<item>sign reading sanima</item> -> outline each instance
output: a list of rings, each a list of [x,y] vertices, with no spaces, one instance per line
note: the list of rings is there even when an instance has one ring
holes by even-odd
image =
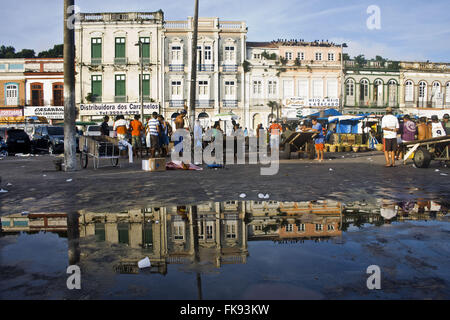
[[[24,113],[25,117],[44,117],[48,119],[50,119],[59,120],[64,119],[64,107],[62,106],[45,106],[43,107],[32,106],[28,107],[24,107]]]
[[[141,115],[141,104],[126,103],[128,104],[80,104],[80,116],[102,116],[106,115],[110,116],[119,115]],[[144,114],[149,115],[155,112],[159,112],[160,108],[158,104],[144,104]]]

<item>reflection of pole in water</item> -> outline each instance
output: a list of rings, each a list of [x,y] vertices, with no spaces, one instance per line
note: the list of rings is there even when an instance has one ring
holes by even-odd
[[[67,227],[68,247],[68,251],[69,265],[75,265],[79,262],[80,258],[80,251],[79,240],[80,236],[79,227],[79,214],[76,212],[71,212],[67,214]]]
[[[200,261],[199,250],[199,238],[198,221],[197,206],[192,206],[191,209],[191,213],[193,236],[194,255],[194,259],[195,267],[197,268]],[[198,271],[196,274],[197,281],[198,297],[199,300],[203,300],[202,294],[201,275]]]

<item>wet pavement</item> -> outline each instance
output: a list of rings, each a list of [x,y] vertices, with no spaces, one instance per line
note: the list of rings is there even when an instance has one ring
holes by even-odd
[[[310,201],[236,200],[220,202],[209,201],[186,205],[157,206],[152,201],[139,209],[97,211],[88,207],[67,212],[12,212],[1,216],[2,228],[0,240],[0,291],[2,299],[194,299],[262,299],[450,299],[450,229],[449,202],[441,198],[435,201],[425,198],[395,200],[373,197],[369,199],[342,201],[334,199]],[[68,290],[66,283],[69,276],[66,272],[68,265],[78,265],[81,270],[81,290]],[[369,290],[367,286],[367,267],[377,264],[381,271],[381,290]],[[152,266],[146,269],[138,269],[138,261],[149,256]]]

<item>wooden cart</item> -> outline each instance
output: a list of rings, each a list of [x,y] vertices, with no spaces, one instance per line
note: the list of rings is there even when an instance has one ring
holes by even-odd
[[[119,163],[120,153],[118,145],[118,140],[111,138],[102,136],[96,137],[81,136],[79,140],[79,147],[80,153],[81,167],[85,169],[88,165],[89,157],[92,157],[94,161],[94,169],[100,168],[100,160],[110,160],[111,165],[114,167],[118,167]]]
[[[450,135],[446,136],[433,138],[424,140],[408,142],[403,144],[403,146],[407,151],[404,158],[404,162],[414,153],[413,161],[417,168],[428,168],[432,160],[437,161],[443,161],[447,162],[450,161]]]

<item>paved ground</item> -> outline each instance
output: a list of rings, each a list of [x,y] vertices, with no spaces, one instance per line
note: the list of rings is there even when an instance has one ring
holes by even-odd
[[[46,155],[35,157],[11,157],[0,160],[1,187],[10,192],[0,193],[1,215],[26,211],[31,212],[63,212],[82,209],[94,209],[98,212],[105,211],[127,209],[153,205],[189,204],[205,200],[218,201],[237,200],[242,192],[247,195],[246,200],[258,200],[258,193],[270,194],[270,200],[287,201],[317,200],[322,198],[335,199],[343,201],[368,199],[372,197],[402,199],[411,198],[450,199],[450,169],[438,163],[432,163],[432,167],[427,169],[417,169],[411,163],[393,168],[385,168],[382,152],[329,154],[324,164],[308,160],[281,160],[279,174],[272,176],[260,176],[261,165],[231,165],[224,169],[197,171],[170,171],[154,173],[140,171],[140,161],[130,166],[126,160],[121,160],[122,168],[103,168],[95,170],[91,167],[72,173],[56,172],[53,163],[55,157]]]

